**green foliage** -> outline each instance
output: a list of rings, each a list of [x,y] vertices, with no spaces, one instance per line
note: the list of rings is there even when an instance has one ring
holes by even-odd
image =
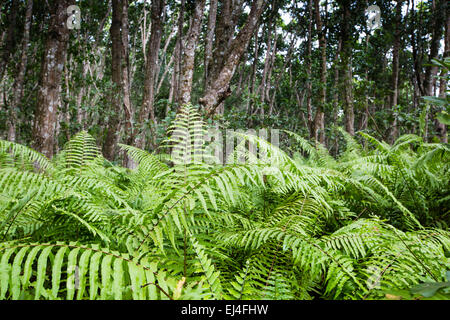
[[[419,136],[403,135],[391,146],[365,133],[360,134],[368,143],[365,148],[341,129],[348,147],[336,160],[320,145],[314,145],[294,133],[288,133],[297,142],[294,156],[252,135],[239,134],[241,142],[232,157],[248,159],[245,163],[235,162],[225,165],[195,160],[194,154],[208,155],[210,145],[203,140],[205,127],[196,109],[188,106],[182,109],[170,129],[171,135],[164,145],[173,156],[161,150],[155,155],[128,145],[120,145],[138,166],[131,170],[112,165],[102,157],[93,139],[85,132],[78,133],[54,159],[50,160],[26,147],[4,141],[0,141],[0,299],[382,299],[398,292],[410,292],[403,298],[413,298],[419,294],[425,297],[433,292],[445,293],[450,248],[449,217],[449,150],[447,145],[424,143]],[[254,143],[267,157],[259,159],[242,149],[246,142]]]

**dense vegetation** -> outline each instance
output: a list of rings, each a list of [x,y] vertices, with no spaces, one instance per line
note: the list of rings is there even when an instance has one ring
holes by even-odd
[[[446,127],[450,124],[450,2],[446,0],[273,0],[0,0],[0,300],[33,299],[318,299],[448,299],[450,295],[450,149]]]
[[[189,160],[194,144],[202,153],[209,154],[207,144],[200,144],[205,127],[195,108],[187,106],[181,110],[170,131],[174,134],[164,145],[179,150],[170,158],[164,148],[153,154],[128,145],[120,145],[138,165],[134,170],[114,165],[102,156],[90,135],[83,131],[74,137],[52,161],[25,146],[1,140],[0,199],[1,232],[0,257],[0,299],[304,299],[376,299],[388,297],[448,298],[450,234],[449,147],[443,144],[425,143],[420,136],[403,135],[391,146],[363,133],[366,144],[362,146],[343,130],[337,129],[347,142],[345,151],[335,160],[321,145],[315,146],[291,132],[293,150],[286,152],[261,139],[247,134],[240,144],[252,142],[267,155],[258,159],[238,147],[231,157],[244,156],[248,161],[219,165]]]

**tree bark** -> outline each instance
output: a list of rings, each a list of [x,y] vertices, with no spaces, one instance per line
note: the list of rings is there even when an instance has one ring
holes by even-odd
[[[430,46],[429,61],[429,65],[426,67],[425,72],[424,83],[425,95],[429,96],[433,96],[433,78],[437,75],[438,67],[432,64],[432,60],[438,57],[440,42],[442,38],[442,32],[445,20],[445,7],[447,0],[432,0],[432,13],[433,17],[432,22],[432,34]]]
[[[131,79],[130,71],[129,48],[128,43],[129,33],[128,10],[128,1],[122,1],[121,34],[121,54],[122,58],[121,65],[121,92],[123,99],[122,101],[124,110],[125,120],[124,132],[125,138],[125,142],[128,144],[132,144],[134,139],[133,132],[134,131],[133,124],[135,111],[131,103],[130,92],[130,77]],[[128,168],[133,168],[135,165],[133,161],[128,157],[127,153],[124,153],[123,165]]]
[[[8,30],[6,35],[6,39],[2,54],[0,58],[0,80],[2,79],[5,71],[10,59],[12,53],[16,45],[17,16],[18,10],[19,0],[12,0],[11,5],[10,12],[8,22]]]
[[[112,0],[112,21],[110,29],[110,35],[112,44],[111,49],[111,77],[113,84],[111,91],[110,101],[112,108],[108,121],[105,141],[103,145],[103,153],[106,158],[110,160],[114,159],[118,140],[119,128],[120,123],[119,119],[121,108],[121,97],[122,75],[122,70],[121,66],[122,62],[122,42],[121,35],[122,13],[122,0]]]
[[[179,16],[178,21],[178,25],[177,40],[174,55],[175,56],[174,63],[174,67],[171,84],[171,88],[169,96],[169,103],[175,102],[179,102],[179,91],[180,83],[181,75],[180,77],[181,69],[181,58],[183,50],[183,34],[184,20],[185,0],[181,0]]]
[[[344,71],[343,73],[344,81],[343,80],[344,88],[344,102],[345,124],[345,128],[348,133],[353,136],[355,134],[354,127],[354,112],[353,97],[352,74],[351,54],[352,48],[352,37],[350,27],[351,12],[350,11],[350,0],[341,0],[340,2],[343,13],[342,36],[341,64]]]
[[[246,23],[239,33],[236,38],[232,40],[230,47],[224,60],[224,64],[217,76],[213,81],[211,87],[206,91],[204,95],[199,101],[204,108],[207,115],[212,116],[215,112],[217,106],[231,93],[229,85],[232,77],[243,53],[246,49],[265,6],[265,2],[262,0],[254,0]]]
[[[424,84],[423,82],[425,96],[434,96],[433,88],[433,84],[437,75],[438,71],[438,67],[433,64],[431,60],[438,58],[438,56],[443,27],[445,20],[445,9],[447,4],[447,0],[432,0],[432,34],[430,46],[430,52],[428,57],[428,61],[429,65],[425,69]],[[427,112],[425,116],[425,131],[424,136],[425,140],[428,140],[429,132],[428,125],[428,121],[431,115]],[[432,106],[430,111],[432,115],[435,108]]]
[[[312,31],[313,17],[312,4],[313,0],[308,0],[308,15],[309,19],[308,28],[307,53],[306,68],[307,81],[306,85],[307,95],[306,103],[307,113],[308,131],[311,137],[313,134],[313,127],[312,104],[312,67],[311,69],[312,61]]]
[[[181,81],[179,101],[180,106],[190,103],[191,99],[192,84],[193,80],[195,57],[195,52],[198,40],[206,0],[200,0],[196,2],[192,23],[188,34],[186,43],[183,54],[183,61],[181,71]]]
[[[450,7],[447,3],[446,15],[445,32],[445,50],[443,55],[444,59],[450,57]],[[448,143],[447,126],[436,119],[435,122],[435,127],[441,142],[444,143]],[[441,73],[440,84],[439,86],[440,90],[439,95],[441,98],[446,98],[448,86],[447,79],[447,74],[449,71],[443,69]]]
[[[398,105],[398,94],[399,72],[399,57],[401,34],[401,16],[402,2],[401,0],[397,2],[395,13],[394,33],[393,52],[392,72],[391,85],[392,95],[389,107],[390,111],[394,113],[394,120],[391,127],[388,138],[389,143],[394,143],[398,136],[398,118],[393,109]]]
[[[319,102],[317,106],[316,113],[314,120],[313,127],[313,139],[320,142],[321,144],[325,144],[325,128],[324,109],[326,102],[327,69],[326,62],[327,64],[326,49],[327,44],[326,37],[326,33],[323,29],[323,25],[320,13],[319,0],[314,0],[315,8],[315,16],[317,31],[319,35],[319,47],[321,54],[321,64],[320,75],[321,87],[319,93]]]
[[[50,24],[45,46],[43,60],[41,67],[40,82],[37,98],[37,102],[33,132],[33,147],[38,151],[51,158],[54,152],[55,130],[56,117],[58,108],[60,103],[61,79],[67,52],[67,47],[69,36],[69,30],[66,25],[68,17],[66,10],[68,6],[74,4],[75,0],[61,0],[52,2],[49,9],[51,13]]]
[[[158,55],[160,47],[162,35],[162,15],[165,4],[165,0],[153,0],[151,10],[151,28],[150,41],[147,53],[147,60],[145,73],[144,94],[143,104],[140,111],[138,120],[135,145],[140,148],[144,148],[146,141],[146,123],[150,117],[150,127],[156,124],[154,108],[154,94],[156,78],[157,78],[156,72],[158,61]],[[150,130],[152,134],[154,130]]]
[[[23,96],[23,87],[25,74],[27,66],[28,59],[28,48],[30,36],[31,20],[32,16],[33,4],[33,0],[27,0],[24,26],[24,30],[22,42],[22,48],[18,71],[13,87],[13,96],[12,101],[10,105],[10,114],[8,132],[8,141],[16,141],[17,109]]]
[[[218,0],[211,0],[210,3],[209,15],[208,19],[207,34],[205,40],[205,51],[204,62],[205,76],[204,74],[205,88],[206,86],[206,82],[208,78],[209,74],[209,64],[212,57],[213,41],[215,31],[216,21],[217,14]]]

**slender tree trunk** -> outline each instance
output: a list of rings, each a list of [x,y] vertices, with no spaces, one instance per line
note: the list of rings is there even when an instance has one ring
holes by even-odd
[[[339,59],[342,47],[342,40],[343,39],[339,38],[338,44],[334,60],[334,84],[333,107],[333,119],[334,125],[338,124],[339,102],[339,78],[340,74],[339,65]],[[338,135],[335,135],[335,142],[334,140],[335,152],[334,154],[336,157],[339,150],[339,140]]]
[[[255,34],[254,47],[254,57],[251,70],[251,75],[249,91],[253,97],[256,91],[256,86],[257,66],[259,58],[259,37],[258,33],[259,27],[257,27],[256,30]],[[250,97],[248,97],[246,110],[252,114],[253,112],[253,105]]]
[[[306,105],[307,109],[307,113],[308,131],[311,137],[313,134],[313,126],[312,103],[312,31],[313,17],[312,4],[313,0],[308,0],[308,15],[309,19],[308,28],[307,53],[306,69],[307,79],[306,87],[307,93]]]
[[[133,126],[134,116],[135,112],[131,103],[130,92],[131,75],[130,74],[130,65],[128,40],[129,36],[128,7],[128,1],[122,1],[121,34],[121,54],[122,58],[121,65],[121,70],[122,74],[121,79],[121,92],[123,99],[122,104],[123,104],[125,119],[125,143],[132,144],[134,139]],[[123,161],[123,165],[128,168],[134,168],[135,165],[125,152]]]
[[[224,60],[224,64],[219,73],[212,83],[210,87],[199,101],[205,109],[207,115],[210,116],[214,114],[217,106],[228,96],[231,94],[229,85],[232,77],[244,51],[245,51],[257,25],[259,19],[263,11],[265,4],[264,0],[254,0],[246,23],[242,28],[236,38],[232,40],[226,56]]]
[[[314,0],[315,8],[315,16],[317,31],[319,35],[319,47],[321,54],[321,64],[320,75],[321,87],[319,93],[319,102],[317,106],[316,113],[313,123],[313,137],[315,141],[319,141],[321,144],[325,144],[325,130],[324,109],[326,102],[327,71],[327,65],[326,48],[327,44],[325,30],[323,30],[323,25],[320,13],[319,0]]]
[[[432,34],[430,46],[429,61],[429,65],[426,67],[424,81],[425,95],[429,96],[433,95],[433,80],[436,75],[438,71],[438,67],[432,64],[432,60],[437,58],[439,53],[439,49],[440,43],[442,36],[442,32],[444,24],[445,9],[445,4],[447,0],[432,0],[432,13],[433,17],[432,22]]]
[[[442,36],[442,32],[445,21],[445,6],[448,5],[447,0],[432,0],[432,34],[430,46],[430,51],[428,59],[429,63],[425,70],[424,83],[424,94],[427,96],[434,96],[433,88],[433,84],[437,75],[438,71],[438,67],[432,64],[432,60],[438,58],[440,43]],[[428,132],[428,121],[431,115],[427,112],[425,119],[425,131],[424,135],[426,140],[428,140],[429,133]],[[435,108],[432,106],[430,110],[431,114],[432,115]]]
[[[180,83],[181,75],[180,77],[181,71],[181,65],[182,61],[181,58],[183,50],[183,34],[184,20],[185,0],[181,0],[179,16],[178,21],[178,28],[177,41],[174,54],[175,58],[174,63],[174,70],[172,75],[171,88],[169,99],[169,103],[175,102],[179,102],[179,91]]]
[[[398,118],[394,111],[398,103],[398,94],[399,72],[399,57],[401,34],[401,17],[402,1],[397,1],[395,16],[395,24],[393,48],[392,76],[391,81],[391,85],[392,95],[389,108],[391,112],[394,112],[394,120],[392,124],[388,138],[389,143],[394,143],[398,136]]]
[[[352,37],[350,29],[351,18],[350,5],[350,0],[342,0],[340,1],[343,13],[342,42],[341,61],[344,73],[343,75],[344,79],[343,83],[344,85],[344,102],[345,124],[345,128],[347,132],[351,135],[355,135],[354,126],[354,108],[353,101],[352,70],[351,55],[352,45],[351,41]]]
[[[181,72],[181,82],[179,102],[180,106],[190,103],[191,99],[192,84],[193,80],[195,57],[195,52],[198,40],[203,14],[204,9],[206,0],[198,0],[196,4],[190,30],[187,36],[187,39],[183,54],[183,62]]]
[[[265,100],[265,88],[267,79],[267,75],[269,70],[269,65],[271,57],[272,41],[272,31],[274,27],[273,25],[272,25],[268,27],[267,35],[266,48],[266,53],[264,61],[264,68],[263,70],[261,82],[259,88],[259,95],[261,99],[261,103],[264,104]],[[261,116],[264,116],[264,108],[262,105],[261,110]]]
[[[51,2],[50,9],[51,14],[49,31],[47,35],[40,77],[40,84],[37,96],[37,102],[33,132],[34,148],[48,157],[52,157],[54,150],[56,117],[58,108],[60,103],[61,79],[67,52],[67,48],[69,36],[69,30],[66,24],[68,17],[66,10],[68,6],[74,4],[74,0],[60,0]]]
[[[106,158],[110,160],[114,159],[118,140],[120,120],[119,120],[122,102],[121,96],[122,78],[122,40],[121,35],[122,13],[122,0],[112,0],[112,21],[110,29],[111,42],[112,42],[111,50],[112,62],[111,67],[112,73],[111,77],[113,84],[111,95],[111,105],[112,109],[108,119],[106,137],[103,146],[103,153]]]
[[[138,120],[135,145],[140,148],[144,148],[146,141],[146,123],[150,116],[150,128],[156,124],[154,108],[154,96],[155,84],[157,76],[156,72],[158,61],[158,55],[160,47],[162,35],[162,15],[165,4],[165,0],[152,0],[151,17],[152,24],[151,27],[150,44],[147,53],[147,60],[145,74],[144,95],[143,104],[140,111]],[[150,130],[153,138],[153,131],[151,128]]]
[[[447,3],[446,17],[445,30],[445,45],[444,58],[450,57],[450,7]],[[441,143],[448,143],[447,126],[436,119],[435,122],[436,130],[440,139]],[[440,88],[439,96],[442,98],[446,98],[448,86],[447,80],[447,76],[448,70],[442,70],[441,75],[439,88]]]
[[[32,16],[33,0],[28,0],[27,3],[25,17],[23,38],[22,41],[22,49],[21,56],[19,64],[18,73],[13,86],[13,96],[12,101],[10,107],[10,114],[8,132],[8,141],[16,141],[17,109],[23,96],[23,87],[25,74],[27,66],[28,59],[28,48],[30,36],[31,20]]]
[[[230,34],[229,30],[233,27],[232,24],[232,14],[233,10],[232,5],[232,0],[222,0],[221,3],[221,9],[216,23],[213,56],[212,60],[209,65],[208,77],[206,80],[205,92],[210,89],[213,81],[217,76],[223,66],[226,53],[228,48],[229,40],[228,35]]]
[[[208,78],[209,74],[209,67],[210,61],[212,57],[213,41],[216,23],[218,0],[211,0],[210,3],[208,22],[206,39],[205,40],[205,51],[204,62],[205,76],[204,74],[205,89],[207,85],[206,82]]]
[[[17,21],[17,17],[19,2],[18,0],[13,0],[11,3],[10,13],[8,18],[8,28],[4,48],[2,48],[2,53],[0,57],[0,80],[2,79],[5,71],[10,59],[12,53],[16,45]]]

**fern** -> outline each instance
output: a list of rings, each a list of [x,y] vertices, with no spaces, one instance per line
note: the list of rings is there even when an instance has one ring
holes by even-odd
[[[251,134],[235,133],[239,143],[225,166],[211,155],[212,144],[205,140],[206,127],[195,107],[182,107],[169,130],[169,136],[156,154],[125,145],[120,146],[137,165],[131,170],[113,165],[103,158],[93,138],[85,132],[78,133],[54,159],[50,160],[24,146],[4,141],[0,144],[0,299],[347,299],[380,299],[388,292],[403,292],[421,283],[446,281],[450,248],[449,173],[449,150],[447,145],[424,143],[419,136],[403,135],[392,146],[365,133],[359,134],[370,143],[363,149],[357,139],[340,130],[346,142],[346,149],[335,160],[321,144],[315,145],[294,133],[286,132],[292,139],[291,154]],[[247,145],[255,146],[264,156],[258,157],[245,149]]]

